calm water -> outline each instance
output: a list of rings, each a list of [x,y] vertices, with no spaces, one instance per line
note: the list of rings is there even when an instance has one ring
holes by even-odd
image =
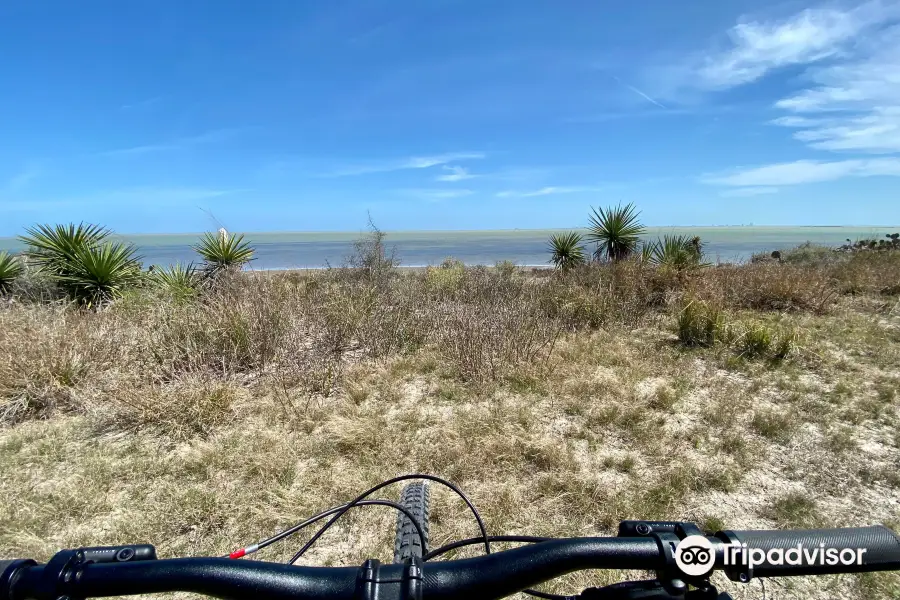
[[[421,266],[440,263],[444,258],[451,256],[470,264],[493,264],[498,261],[509,260],[521,265],[547,265],[547,239],[555,230],[503,230],[499,231],[419,231],[389,232],[386,240],[389,247],[393,247],[404,266]],[[881,237],[899,228],[845,227],[658,227],[648,229],[648,237],[653,238],[666,234],[700,235],[711,260],[736,261],[749,259],[753,253],[796,246],[807,241],[829,245],[839,245],[849,238]],[[361,236],[360,232],[253,233],[246,236],[256,248],[256,257],[251,266],[255,269],[319,268],[327,265],[340,266],[353,249],[353,241]],[[132,235],[123,237],[138,246],[145,265],[196,261],[197,257],[189,247],[199,238],[194,234],[172,234],[168,235]],[[21,248],[14,238],[0,238],[0,249],[16,250]]]

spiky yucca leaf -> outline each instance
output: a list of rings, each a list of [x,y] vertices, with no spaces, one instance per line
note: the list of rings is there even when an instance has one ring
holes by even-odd
[[[245,241],[243,235],[228,234],[224,232],[214,233],[207,232],[193,249],[203,258],[207,272],[214,274],[224,270],[239,269],[253,259],[254,249]]]
[[[581,234],[574,232],[568,232],[566,233],[554,234],[550,237],[548,245],[551,252],[551,257],[550,262],[564,272],[585,263],[585,255],[583,247],[581,245],[583,239]]]
[[[666,235],[655,244],[652,262],[660,266],[665,266],[677,269],[682,269],[701,265],[702,251],[702,243],[699,237],[690,237],[683,235]]]
[[[9,291],[14,280],[21,276],[24,270],[24,266],[20,257],[12,255],[5,251],[0,252],[0,294],[4,294]]]
[[[135,255],[135,248],[129,244],[106,242],[96,247],[76,250],[70,265],[70,272],[58,278],[75,300],[92,306],[104,303],[120,295],[127,287],[138,284],[142,277],[139,259]]]
[[[41,270],[54,276],[66,276],[70,274],[72,267],[77,261],[76,256],[79,252],[95,248],[109,236],[110,232],[102,226],[82,223],[76,225],[71,223],[66,225],[58,224],[53,226],[42,224],[26,229],[27,235],[18,237],[27,246],[26,257]]]
[[[645,232],[645,228],[638,220],[640,214],[632,203],[606,208],[592,209],[589,232],[586,238],[598,244],[595,256],[599,259],[604,258],[615,261],[626,258],[636,251],[639,243],[639,236]]]
[[[195,296],[202,283],[203,279],[202,274],[198,271],[193,262],[186,265],[181,263],[177,263],[166,268],[158,270],[153,273],[152,281],[161,287],[167,290],[177,297],[188,297]]]
[[[654,263],[654,258],[658,250],[659,241],[648,241],[642,243],[640,247],[640,260],[642,264]]]

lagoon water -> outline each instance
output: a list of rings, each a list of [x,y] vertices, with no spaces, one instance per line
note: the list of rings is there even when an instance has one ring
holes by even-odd
[[[536,266],[548,265],[547,239],[551,234],[561,230],[485,230],[481,231],[410,231],[388,232],[386,240],[388,248],[393,248],[403,266],[422,266],[436,264],[451,256],[471,265],[478,264],[491,265],[498,261],[509,260],[521,265]],[[793,247],[808,241],[828,245],[839,245],[850,239],[881,237],[900,228],[865,227],[656,227],[648,228],[648,238],[671,234],[700,235],[710,260],[728,262],[747,260],[755,253]],[[254,269],[320,268],[330,265],[339,267],[353,250],[353,242],[365,232],[292,232],[250,233],[245,236],[256,247],[256,258],[250,266]],[[162,235],[129,235],[121,237],[136,245],[145,265],[198,261],[190,246],[198,240],[198,234],[166,234]],[[0,250],[19,250],[20,245],[15,238],[0,238]]]

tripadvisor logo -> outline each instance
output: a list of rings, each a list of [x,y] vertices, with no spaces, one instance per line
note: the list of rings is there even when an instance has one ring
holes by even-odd
[[[711,542],[704,536],[695,535],[686,537],[679,542],[675,551],[675,561],[680,570],[689,576],[700,577],[712,571],[715,560],[715,554]]]
[[[801,543],[787,548],[772,548],[767,551],[761,548],[748,547],[746,543],[731,545],[724,545],[723,566],[740,566],[752,568],[764,564],[772,566],[813,566],[860,565],[864,564],[863,557],[867,550],[863,548],[845,548],[827,547],[824,543],[811,547],[805,546]],[[705,536],[688,536],[679,542],[675,550],[675,561],[680,570],[687,575],[696,577],[703,576],[712,571],[716,556],[712,543]]]

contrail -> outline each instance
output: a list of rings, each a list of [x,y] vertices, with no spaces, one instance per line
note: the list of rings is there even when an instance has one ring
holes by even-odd
[[[626,83],[616,76],[612,76],[616,81],[628,89],[639,95],[648,101],[657,106],[663,109],[669,110],[665,106],[642,91],[633,86]]]

